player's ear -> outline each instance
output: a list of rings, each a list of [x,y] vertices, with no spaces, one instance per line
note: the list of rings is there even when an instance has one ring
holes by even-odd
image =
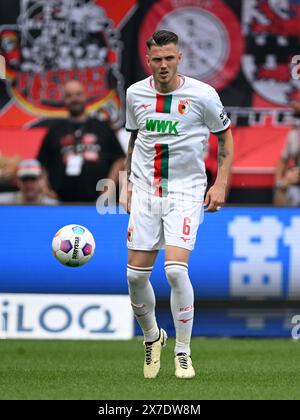
[[[150,58],[148,54],[146,54],[146,58],[148,66],[150,67]]]
[[[182,53],[183,52],[179,51],[178,56],[178,63],[181,63],[182,59]]]

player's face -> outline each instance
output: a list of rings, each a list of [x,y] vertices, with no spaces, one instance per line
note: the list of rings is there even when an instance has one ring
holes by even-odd
[[[28,177],[18,180],[18,186],[19,188],[22,192],[26,200],[31,201],[35,200],[38,197],[42,190],[42,181],[41,177],[34,178],[32,177]]]
[[[162,46],[151,46],[150,50],[148,50],[147,60],[150,67],[156,84],[164,88],[170,88],[170,90],[175,89],[177,81],[177,67],[181,60],[181,53],[176,45],[172,43]]]
[[[86,102],[86,97],[83,85],[76,81],[70,81],[65,85],[64,90],[64,99],[65,105],[68,110],[72,116],[76,117],[81,115],[85,112]]]

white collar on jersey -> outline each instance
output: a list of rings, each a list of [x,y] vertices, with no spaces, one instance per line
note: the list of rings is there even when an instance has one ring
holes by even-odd
[[[172,92],[174,92],[179,89],[184,85],[185,81],[185,76],[180,74],[177,75],[180,77],[180,83],[178,87],[173,91],[165,93],[166,94],[172,94]],[[154,79],[152,75],[150,78],[150,85],[152,89],[156,90],[154,84]],[[158,93],[163,94],[163,93],[158,92]]]

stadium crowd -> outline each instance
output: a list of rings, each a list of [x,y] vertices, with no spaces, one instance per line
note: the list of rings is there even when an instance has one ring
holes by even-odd
[[[37,156],[33,159],[20,162],[18,157],[11,159],[2,157],[2,172],[0,167],[0,177],[2,181],[2,190],[15,188],[18,192],[5,192],[0,195],[0,204],[56,204],[60,202],[72,202],[91,203],[96,201],[98,196],[104,191],[96,191],[96,185],[99,180],[109,178],[118,186],[119,178],[119,172],[124,169],[124,153],[115,132],[107,121],[103,121],[97,118],[89,116],[86,110],[87,100],[83,84],[76,80],[71,80],[64,85],[64,103],[69,115],[52,126],[43,139]]]
[[[105,178],[113,181],[118,188],[119,181],[119,172],[124,170],[126,143],[124,132],[114,130],[108,122],[87,114],[87,100],[84,87],[79,81],[71,80],[63,86],[65,106],[68,112],[68,117],[57,122],[50,127],[42,140],[37,156],[24,160],[19,156],[2,156],[0,150],[0,204],[46,204],[50,205],[62,203],[94,203],[103,191],[97,191],[96,186],[98,181]],[[291,104],[293,119],[293,125],[284,142],[284,146],[274,174],[274,182],[273,205],[278,206],[300,207],[300,94],[298,94]],[[206,167],[209,187],[216,175],[217,161],[217,143],[211,141],[206,152]]]

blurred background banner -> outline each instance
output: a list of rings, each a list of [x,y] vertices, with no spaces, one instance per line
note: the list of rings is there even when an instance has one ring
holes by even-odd
[[[135,335],[140,335],[141,331],[138,325],[134,320],[129,297],[125,295],[95,295],[53,294],[1,293],[0,300],[0,339],[45,339],[122,340],[130,339]],[[293,326],[293,318],[297,312],[297,308],[273,308],[241,307],[215,307],[196,302],[195,318],[193,328],[193,336],[212,337],[217,336],[290,337]],[[163,324],[169,336],[175,336],[174,324],[169,306],[158,300],[157,307],[157,315],[159,322]]]
[[[229,203],[268,204],[272,202],[275,169],[288,132],[292,124],[290,104],[300,87],[300,78],[294,68],[293,59],[299,54],[300,0],[281,1],[267,0],[124,0],[118,3],[107,0],[2,0],[0,6],[0,53],[6,61],[6,80],[0,80],[0,172],[1,168],[1,156],[11,159],[32,158],[36,155],[46,131],[67,113],[63,105],[63,86],[66,81],[76,78],[83,83],[87,91],[88,113],[107,119],[118,132],[119,139],[126,149],[127,139],[122,130],[125,117],[125,92],[128,86],[150,74],[145,57],[146,51],[145,42],[155,30],[163,28],[176,31],[180,28],[180,36],[182,43],[183,59],[180,72],[208,83],[216,88],[230,116],[234,128],[235,150]],[[216,166],[216,139],[211,135],[207,159],[207,167],[214,177]]]
[[[116,6],[108,1],[79,1],[71,0],[55,1],[33,0],[5,1],[1,2],[0,11],[1,18],[0,25],[1,53],[5,57],[7,69],[5,88],[1,95],[1,104],[4,117],[2,124],[21,126],[25,123],[36,123],[40,118],[65,116],[62,87],[66,81],[76,78],[86,86],[89,104],[88,112],[101,112],[110,118],[115,125],[121,125],[123,121],[124,91],[123,86],[123,77],[120,71],[122,44],[120,29],[127,20],[134,4],[134,0],[126,0]]]
[[[132,339],[134,330],[134,321],[129,296],[85,295],[75,295],[23,294],[1,294],[0,338],[51,339],[89,339],[93,340]]]
[[[123,214],[99,215],[94,207],[83,206],[45,207],[2,206],[0,209],[1,225],[0,248],[6,251],[1,253],[0,293],[66,293],[127,294],[126,267],[127,252],[125,242],[128,216]],[[190,258],[190,274],[193,284],[196,298],[202,300],[266,300],[293,301],[300,300],[300,248],[299,244],[300,230],[300,221],[299,212],[295,209],[243,208],[226,208],[215,214],[206,216],[204,222],[200,227],[195,249]],[[58,229],[66,224],[80,222],[93,232],[97,246],[94,257],[90,263],[85,266],[74,269],[60,265],[51,254],[51,240]],[[151,278],[158,300],[168,299],[170,291],[164,272],[163,255],[160,253]]]
[[[291,69],[291,58],[299,53],[299,34],[300,5],[298,0],[283,1],[263,0],[153,0],[112,2],[108,0],[2,0],[0,7],[0,54],[6,59],[6,80],[1,82],[0,99],[1,126],[23,127],[30,125],[39,125],[44,118],[64,116],[62,97],[62,86],[68,79],[77,78],[86,85],[89,101],[89,111],[99,113],[109,117],[115,126],[121,126],[124,121],[124,91],[130,84],[150,74],[145,59],[145,42],[154,31],[162,28],[180,32],[184,59],[180,70],[185,74],[211,84],[219,91],[224,105],[228,107],[235,125],[287,125],[286,107],[299,87],[299,80],[293,79]]]

